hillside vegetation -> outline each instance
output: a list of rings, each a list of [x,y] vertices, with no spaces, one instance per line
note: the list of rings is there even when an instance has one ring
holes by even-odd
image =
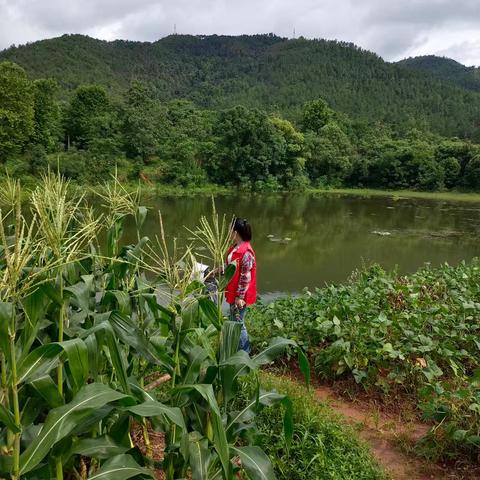
[[[80,84],[99,83],[115,96],[120,95],[134,79],[144,81],[150,85],[158,98],[163,101],[179,98],[191,100],[201,107],[215,109],[229,108],[238,104],[281,113],[291,120],[299,120],[302,104],[322,96],[334,109],[358,119],[391,123],[424,123],[432,130],[443,135],[475,136],[480,119],[480,95],[414,70],[385,62],[375,54],[361,49],[352,44],[334,41],[297,39],[290,40],[270,35],[240,36],[236,37],[171,35],[153,43],[126,41],[107,42],[79,35],[65,35],[61,37],[7,49],[0,53],[0,60],[10,60],[22,66],[32,79],[48,77],[54,78],[60,83],[62,97],[67,98]]]

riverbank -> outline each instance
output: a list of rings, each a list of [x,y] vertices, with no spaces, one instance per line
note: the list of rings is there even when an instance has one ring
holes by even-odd
[[[387,190],[367,189],[345,188],[335,188],[327,189],[309,189],[308,193],[329,194],[327,193],[336,194],[369,197],[390,197],[397,200],[405,199],[409,198],[416,199],[459,202],[480,202],[480,193],[474,192],[441,191],[437,192],[416,191],[408,190]]]

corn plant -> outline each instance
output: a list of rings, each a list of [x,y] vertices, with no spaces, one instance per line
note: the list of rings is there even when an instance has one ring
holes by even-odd
[[[49,173],[32,196],[33,218],[27,222],[22,212],[20,186],[14,186],[7,205],[8,220],[0,212],[0,344],[1,366],[0,419],[0,476],[15,479],[53,478],[106,479],[153,477],[153,468],[162,469],[167,478],[231,479],[241,467],[250,479],[274,477],[266,454],[251,443],[254,413],[262,406],[280,403],[285,407],[287,444],[291,435],[291,407],[286,398],[273,392],[264,392],[259,387],[250,401],[240,410],[231,402],[239,388],[239,378],[269,362],[294,342],[280,338],[273,340],[265,350],[252,358],[238,350],[239,324],[219,319],[218,309],[201,284],[190,277],[193,251],[178,257],[161,237],[159,249],[139,232],[147,211],[118,187],[107,187],[105,222],[81,199],[72,200],[66,181]],[[142,455],[130,436],[133,421],[147,427],[147,417],[152,427],[166,434],[165,460],[156,465],[148,454]],[[169,380],[158,396],[142,387],[145,368],[155,370]],[[121,245],[123,223],[129,214],[137,221],[138,241],[135,245]],[[170,293],[166,303],[160,301],[159,291],[167,287]],[[106,229],[106,248],[98,236],[102,226]]]

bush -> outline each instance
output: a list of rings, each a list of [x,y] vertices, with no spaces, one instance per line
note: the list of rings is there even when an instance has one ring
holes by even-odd
[[[326,379],[351,378],[368,388],[374,387],[391,397],[399,393],[407,393],[420,402],[422,411],[437,424],[431,432],[449,437],[450,445],[456,444],[455,450],[471,455],[478,455],[480,431],[479,375],[480,359],[478,354],[480,329],[480,262],[476,259],[469,264],[462,263],[455,268],[446,264],[437,269],[427,267],[408,277],[386,272],[377,266],[356,273],[347,285],[331,286],[308,293],[299,298],[286,298],[252,309],[249,328],[253,342],[260,346],[269,335],[284,335],[295,340],[313,354],[317,374]]]

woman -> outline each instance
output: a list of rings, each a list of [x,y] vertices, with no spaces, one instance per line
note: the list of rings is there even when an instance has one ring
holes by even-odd
[[[245,323],[245,317],[247,306],[255,303],[256,299],[256,263],[255,254],[250,244],[252,233],[251,227],[247,220],[236,218],[233,223],[232,230],[232,239],[234,243],[228,251],[227,258],[227,265],[232,263],[236,265],[236,269],[234,274],[226,289],[226,300],[230,305],[230,314],[231,320],[241,322],[242,326],[240,338],[240,348],[248,353],[250,352],[250,345],[247,331]]]

